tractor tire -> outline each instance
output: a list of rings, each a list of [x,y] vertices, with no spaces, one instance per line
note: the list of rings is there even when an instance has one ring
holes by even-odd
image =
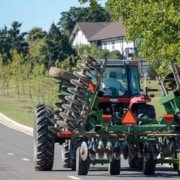
[[[49,76],[55,79],[64,81],[68,82],[72,79],[77,79],[73,74],[73,73],[66,71],[63,69],[55,67],[51,67],[49,71]]]
[[[37,106],[35,111],[34,126],[33,134],[34,136],[34,166],[35,170],[40,171],[48,171],[52,170],[53,166],[54,158],[54,152],[55,136],[50,130],[49,132],[48,126],[52,126],[52,123],[50,119],[54,118],[53,117],[53,111],[52,106],[42,104]]]
[[[88,173],[89,166],[88,157],[84,162],[82,159],[80,153],[80,149],[78,146],[76,154],[76,169],[77,175],[87,175]]]
[[[109,162],[108,172],[109,170],[110,175],[119,175],[120,173],[121,163],[121,159],[117,160],[114,158]]]
[[[152,119],[156,119],[156,114],[154,106],[153,106],[149,104],[142,104],[144,105],[139,105],[136,109],[136,113],[138,118],[143,118]]]
[[[62,148],[62,153],[61,151],[62,159],[62,167],[66,168],[70,168],[70,142],[71,141],[67,140],[63,143]]]

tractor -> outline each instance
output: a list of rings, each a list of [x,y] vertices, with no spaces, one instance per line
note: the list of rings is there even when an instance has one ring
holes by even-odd
[[[54,149],[55,143],[59,143],[62,147],[62,164],[64,168],[70,168],[79,175],[87,175],[91,164],[109,164],[108,170],[111,175],[116,175],[120,174],[121,168],[121,158],[127,159],[130,168],[134,168],[141,169],[145,175],[154,175],[157,163],[165,164],[164,163],[172,164],[180,176],[180,72],[178,67],[170,60],[173,70],[173,82],[170,83],[173,88],[169,93],[165,85],[168,81],[168,77],[164,79],[158,78],[159,84],[164,93],[160,100],[160,104],[163,105],[167,113],[160,119],[156,119],[155,107],[150,104],[151,98],[148,94],[147,88],[143,91],[140,86],[140,77],[138,61],[128,60],[123,60],[103,59],[97,60],[88,55],[82,55],[82,63],[77,63],[77,71],[70,72],[56,67],[51,67],[49,71],[49,76],[57,82],[58,91],[57,94],[59,100],[55,103],[55,107],[47,104],[40,104],[35,107],[34,130],[34,164],[35,170],[39,171],[52,170],[54,158]]]

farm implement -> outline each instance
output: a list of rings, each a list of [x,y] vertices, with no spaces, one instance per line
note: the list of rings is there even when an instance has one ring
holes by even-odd
[[[166,114],[158,120],[156,116],[155,108],[149,103],[151,99],[148,95],[147,91],[143,92],[140,87],[140,81],[138,63],[137,61],[121,60],[97,60],[89,56],[82,56],[82,63],[77,64],[78,71],[70,72],[56,67],[52,67],[49,72],[50,77],[54,79],[57,83],[58,90],[57,95],[59,100],[55,103],[55,107],[45,104],[40,104],[36,106],[34,124],[34,165],[36,171],[52,170],[54,158],[54,147],[55,143],[59,143],[62,147],[62,164],[64,168],[70,168],[76,171],[78,175],[87,175],[91,164],[109,164],[108,170],[111,175],[116,175],[120,174],[121,168],[121,158],[127,159],[130,168],[141,169],[145,175],[151,175],[155,174],[156,164],[172,164],[174,170],[180,175],[180,72],[179,67],[170,61],[172,68],[172,74],[164,78],[158,79],[163,95],[158,102],[164,107]],[[116,80],[120,85],[113,85],[113,81],[111,76],[114,72],[116,76]],[[110,83],[106,82],[110,77]]]

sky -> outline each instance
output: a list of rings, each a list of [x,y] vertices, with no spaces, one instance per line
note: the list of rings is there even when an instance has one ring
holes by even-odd
[[[20,27],[21,32],[27,32],[33,28],[36,27],[42,28],[42,30],[44,30],[48,32],[52,23],[57,24],[61,16],[61,12],[65,11],[69,11],[71,7],[84,7],[89,5],[87,4],[82,5],[77,1],[79,0],[0,0],[0,29],[2,29],[6,25],[9,29],[14,21],[19,21],[17,22],[22,23],[21,28]],[[104,0],[99,0],[99,3],[103,3],[102,4],[107,1]]]

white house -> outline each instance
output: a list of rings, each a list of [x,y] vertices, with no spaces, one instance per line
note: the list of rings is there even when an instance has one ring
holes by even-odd
[[[69,41],[73,46],[91,45],[93,43],[97,44],[97,45],[102,47],[102,49],[107,49],[110,51],[118,50],[122,54],[126,56],[130,56],[135,53],[136,49],[137,46],[136,46],[135,42],[129,42],[125,41],[125,27],[122,22],[123,21],[119,21],[117,22],[77,22],[71,34]]]

